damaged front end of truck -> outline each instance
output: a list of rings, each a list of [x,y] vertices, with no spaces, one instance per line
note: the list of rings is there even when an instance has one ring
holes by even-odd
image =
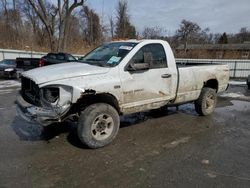
[[[71,86],[61,85],[50,85],[39,88],[39,86],[32,80],[25,77],[21,77],[22,87],[20,93],[18,94],[16,102],[17,106],[17,112],[19,116],[26,120],[30,122],[37,122],[45,126],[55,122],[61,122],[65,117],[67,113],[70,109],[72,102],[73,89]]]

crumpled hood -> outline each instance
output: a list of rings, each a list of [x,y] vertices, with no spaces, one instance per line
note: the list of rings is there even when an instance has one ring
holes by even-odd
[[[51,65],[43,67],[37,68],[27,71],[23,72],[22,75],[29,78],[38,84],[40,84],[53,81],[82,76],[84,76],[96,74],[103,74],[108,72],[110,68],[104,67],[95,66],[83,63],[80,63],[74,62],[72,63],[62,63],[54,65]]]

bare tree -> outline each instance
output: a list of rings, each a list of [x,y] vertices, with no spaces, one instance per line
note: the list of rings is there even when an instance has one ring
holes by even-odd
[[[204,28],[206,29],[201,30],[197,35],[196,41],[194,42],[201,44],[206,44],[213,43],[213,35],[214,34],[210,33],[210,29],[208,28]]]
[[[144,29],[142,33],[143,38],[148,39],[158,39],[163,38],[163,28],[159,27],[148,27],[144,28]]]
[[[224,32],[220,37],[218,41],[219,44],[227,44],[228,42],[228,37],[226,33]]]
[[[190,21],[184,20],[183,19],[180,25],[180,28],[178,29],[176,33],[178,37],[179,37],[182,42],[184,42],[184,47],[186,53],[187,47],[187,45],[190,40],[191,42],[193,38],[197,37],[197,36],[201,30],[200,26],[196,23]]]
[[[115,24],[112,16],[109,17],[110,31],[111,37],[113,40],[114,36],[114,30]]]
[[[65,49],[65,50],[74,52],[73,51],[77,52],[82,49],[83,43],[84,42],[80,39],[82,38],[81,31],[81,23],[79,18],[77,17],[79,16],[71,16],[70,19],[69,29],[70,35],[68,35],[67,39],[66,37],[67,45]]]
[[[242,27],[237,35],[236,33],[236,37],[240,43],[243,43],[247,41],[250,41],[250,30],[247,29],[247,27],[243,27],[243,29]]]
[[[136,36],[136,30],[134,26],[130,23],[128,12],[128,5],[127,1],[123,0],[120,0],[118,4],[118,6],[116,10],[117,12],[116,30],[115,33],[116,33],[116,37],[121,38],[135,38]]]
[[[20,13],[21,12],[12,5],[14,5],[13,2],[11,2],[7,0],[1,0],[0,2],[1,6],[0,11],[0,17],[1,23],[0,34],[1,38],[0,40],[4,40],[3,44],[8,46],[7,47],[15,46],[22,40],[21,36],[23,24]]]
[[[52,51],[64,51],[66,43],[66,38],[68,37],[69,31],[70,17],[72,14],[73,10],[80,6],[84,6],[84,0],[75,0],[71,4],[69,0],[57,0],[57,6],[48,2],[49,1],[37,0],[28,0],[28,1],[44,25],[48,34],[49,39],[50,43],[50,47]],[[57,40],[56,31],[56,25],[58,22],[58,38]],[[57,46],[56,44],[57,41]]]
[[[97,44],[101,41],[102,37],[102,27],[100,23],[100,19],[98,15],[91,9],[89,9],[86,5],[83,9],[82,22],[81,26],[84,37],[84,40],[90,45]]]
[[[44,25],[42,23],[38,16],[27,0],[24,0],[25,3],[22,3],[21,7],[20,5],[20,8],[22,12],[25,17],[26,22],[25,20],[26,25],[30,26],[32,27],[29,27],[32,32],[30,32],[31,37],[28,38],[32,38],[33,44],[44,48],[45,46],[47,49],[48,45],[47,34],[47,32]]]

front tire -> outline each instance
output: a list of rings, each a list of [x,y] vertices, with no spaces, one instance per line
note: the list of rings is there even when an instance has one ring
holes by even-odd
[[[210,115],[213,112],[217,102],[217,97],[216,92],[215,90],[211,88],[206,88],[206,87],[201,90],[201,93],[199,97],[195,102],[195,109],[198,114],[202,116]]]
[[[101,103],[97,103],[89,106],[82,111],[78,122],[78,136],[82,143],[86,145],[90,148],[99,148],[107,145],[113,141],[113,140],[116,136],[118,132],[120,124],[120,120],[119,115],[116,109],[110,105],[109,104]]]

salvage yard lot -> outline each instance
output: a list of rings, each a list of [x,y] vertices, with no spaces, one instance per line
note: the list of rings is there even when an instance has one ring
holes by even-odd
[[[245,85],[231,85],[228,90],[219,97],[217,108],[211,116],[201,117],[197,115],[192,104],[181,105],[177,111],[175,107],[167,110],[158,110],[122,117],[121,128],[117,137],[109,146],[95,150],[88,149],[81,144],[76,135],[76,125],[70,122],[50,126],[45,129],[37,125],[28,124],[16,116],[14,100],[20,86],[17,81],[5,80],[0,80],[0,187],[249,187],[250,183],[250,93]]]

